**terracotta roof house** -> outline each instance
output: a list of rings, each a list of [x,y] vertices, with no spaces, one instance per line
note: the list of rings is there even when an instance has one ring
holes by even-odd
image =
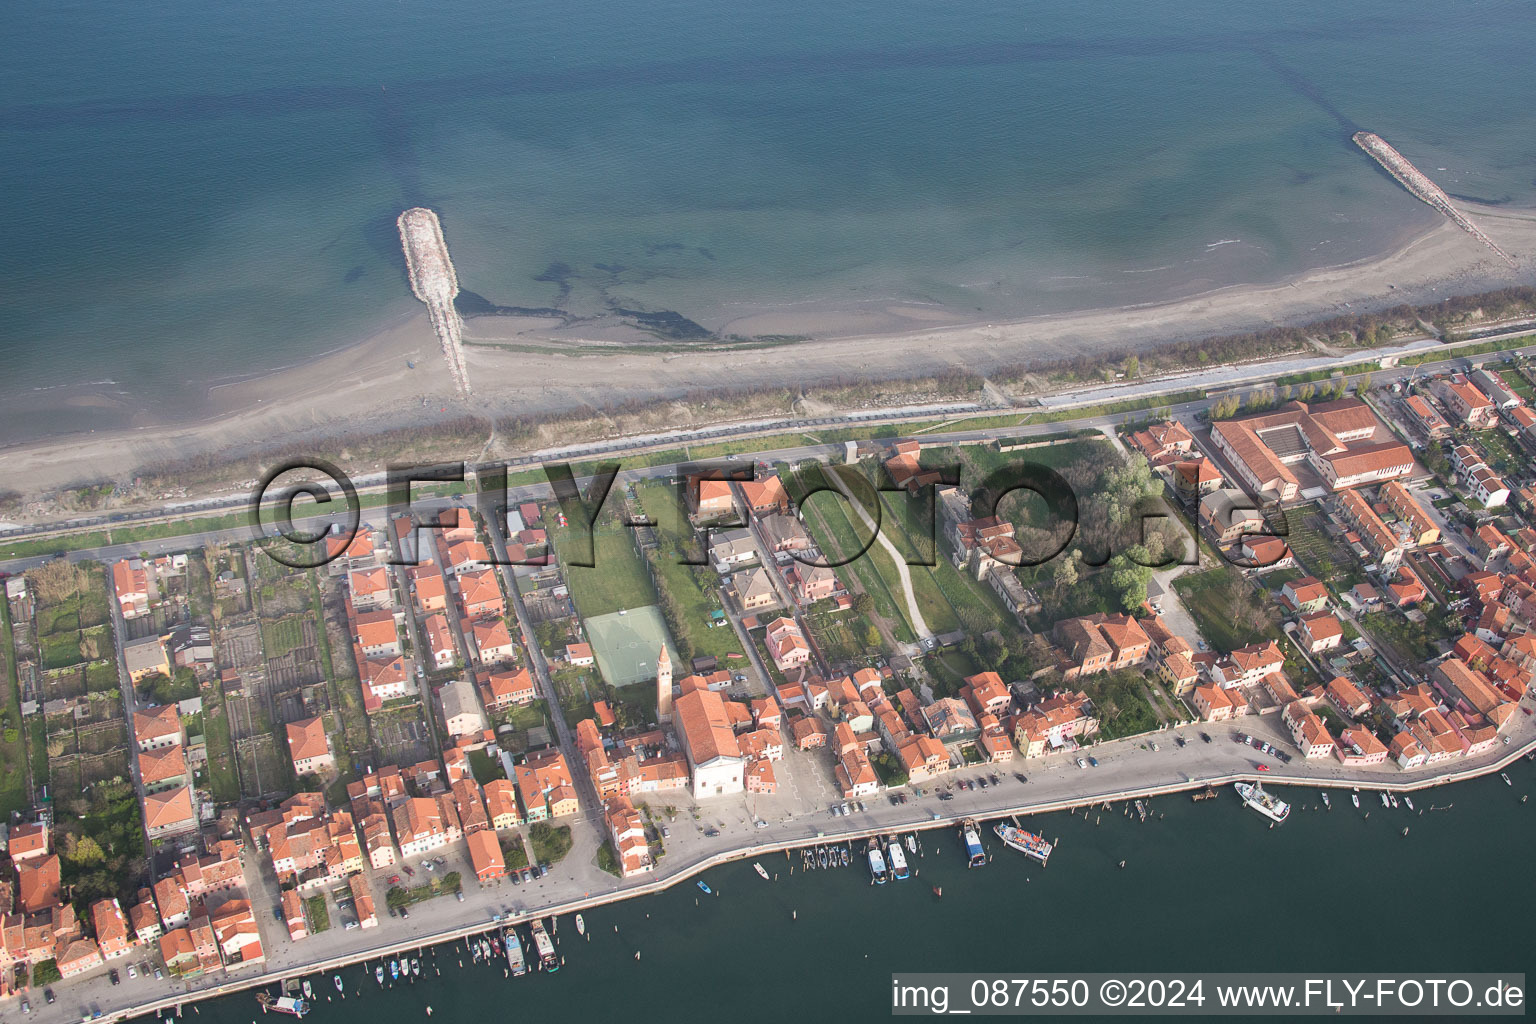
[[[196,832],[197,826],[191,788],[186,785],[176,788],[144,796],[143,801],[146,828],[151,841]]]
[[[1306,649],[1315,654],[1339,647],[1343,641],[1343,629],[1337,618],[1325,611],[1302,617],[1299,624],[1299,633]]]
[[[483,616],[499,616],[505,613],[505,603],[494,569],[486,569],[461,573],[458,578],[463,615],[473,618]]]
[[[134,735],[141,752],[183,743],[183,731],[176,704],[169,704],[134,712],[133,718]]]
[[[747,508],[756,516],[778,513],[787,513],[789,506],[789,496],[776,473],[758,480],[740,482],[739,485]]]
[[[393,612],[385,610],[356,613],[353,619],[354,640],[369,658],[387,655],[399,655],[403,653]]]
[[[49,831],[44,825],[33,823],[22,823],[13,827],[9,835],[7,851],[12,861],[18,864],[28,860],[45,856],[50,852]]]
[[[182,748],[179,744],[142,752],[139,757],[140,776],[145,792],[153,792],[185,785],[189,780]]]
[[[516,648],[505,623],[499,616],[491,619],[477,621],[472,624],[471,631],[476,651],[482,664],[494,664],[514,660],[516,656]]]
[[[1321,611],[1326,607],[1328,599],[1328,591],[1325,585],[1310,575],[1282,584],[1280,595],[1285,604],[1299,614],[1308,614]]]
[[[18,885],[17,904],[21,912],[29,914],[40,913],[60,903],[61,887],[61,861],[55,853],[26,861],[16,865]]]
[[[694,797],[698,798],[744,792],[745,786],[743,775],[744,762],[721,695],[706,689],[691,691],[680,696],[674,704],[674,725],[692,773]]]
[[[499,841],[493,831],[487,829],[467,835],[467,844],[472,866],[477,879],[482,883],[504,877],[507,872]]]
[[[286,724],[286,737],[295,774],[302,775],[326,771],[334,767],[334,760],[326,733],[323,718],[312,717]]]
[[[496,712],[512,706],[528,704],[538,697],[531,674],[527,668],[520,668],[514,671],[495,671],[488,674],[480,689],[481,700],[487,711]]]
[[[517,826],[520,820],[514,783],[506,779],[495,779],[485,784],[483,791],[488,814],[493,830],[501,830]]]

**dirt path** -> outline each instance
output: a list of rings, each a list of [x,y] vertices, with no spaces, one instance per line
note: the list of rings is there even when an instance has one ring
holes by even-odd
[[[909,619],[920,640],[931,639],[934,635],[927,625],[918,607],[909,572],[904,557],[884,530],[880,530],[872,518],[857,499],[839,474],[831,473],[838,487],[848,499],[851,506],[858,515],[866,529],[874,533],[877,541],[889,553],[898,574],[907,605]]]

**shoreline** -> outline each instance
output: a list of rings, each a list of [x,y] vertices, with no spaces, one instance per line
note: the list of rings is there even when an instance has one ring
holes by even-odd
[[[986,820],[1017,815],[1068,812],[1105,803],[1147,799],[1213,787],[1219,789],[1240,781],[1262,781],[1277,786],[1304,786],[1339,790],[1355,788],[1409,794],[1489,776],[1502,770],[1536,748],[1536,735],[1518,746],[1512,745],[1500,756],[1482,764],[1407,781],[1343,778],[1316,778],[1282,771],[1225,773],[1209,776],[1186,776],[1184,780],[1121,789],[1100,795],[1011,804],[992,810],[940,814],[938,818],[898,825],[854,829],[823,835],[820,829],[808,837],[759,843],[703,856],[666,875],[610,891],[514,913],[502,921],[448,927],[429,936],[382,944],[282,969],[230,979],[213,986],[102,1014],[103,1019],[126,1020],[203,1001],[281,982],[285,979],[340,970],[382,957],[388,957],[495,931],[509,924],[523,924],[535,918],[558,917],[657,893],[690,881],[710,869],[746,859],[818,845],[842,843],[894,832],[925,832],[954,826],[966,819]],[[1128,742],[1138,737],[1124,737],[1114,742]],[[1028,764],[1018,758],[1010,764]],[[1227,738],[1223,732],[1216,743]]]
[[[986,374],[1086,355],[1111,356],[1177,341],[1296,323],[1431,298],[1442,299],[1522,282],[1531,276],[1500,267],[1489,252],[1445,220],[1389,254],[1316,270],[1279,285],[1230,285],[1183,299],[1038,316],[1004,323],[917,324],[897,333],[841,334],[834,330],[815,340],[699,351],[600,343],[582,346],[544,329],[549,321],[521,319],[511,337],[480,344],[474,328],[498,318],[472,318],[466,354],[477,398],[459,403],[423,310],[392,322],[357,344],[334,347],[309,362],[240,380],[207,384],[201,406],[217,403],[222,409],[184,422],[138,422],[116,429],[68,430],[0,446],[0,470],[33,492],[116,478],[154,463],[300,441],[307,436],[419,426],[463,415],[547,417],[623,401],[659,403],[700,395],[766,391],[805,392],[827,382],[919,380],[958,371]],[[1536,258],[1536,210],[1482,209],[1477,214],[1513,253]]]

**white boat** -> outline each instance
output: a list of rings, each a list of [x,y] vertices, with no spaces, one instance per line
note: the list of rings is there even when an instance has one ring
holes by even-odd
[[[1403,799],[1407,807],[1410,811],[1414,811],[1415,809],[1413,802],[1410,796],[1405,795]]]
[[[899,839],[893,836],[888,839],[887,852],[891,875],[898,880],[909,878],[908,866]]]
[[[1354,807],[1357,809],[1360,807],[1360,802],[1358,793],[1352,793],[1351,798]]]
[[[758,875],[765,880],[769,880],[770,877],[763,866],[759,862],[754,862],[753,867]]]
[[[530,930],[534,941],[534,945],[541,969],[547,972],[554,972],[559,970],[559,959],[555,951],[554,946],[540,919],[535,918],[530,923]]]
[[[1501,772],[1500,776],[1503,780],[1508,786],[1512,786],[1512,782],[1506,772]]]
[[[1389,799],[1392,809],[1399,809],[1399,802],[1395,794],[1389,794]]]
[[[909,853],[917,854],[917,840],[914,833],[909,833],[906,838],[906,847]]]
[[[973,820],[967,819],[961,823],[961,836],[965,847],[968,860],[968,867],[972,868],[986,865],[986,856],[981,842],[977,825]]]
[[[886,865],[878,845],[872,841],[868,851],[868,859],[871,876],[877,884],[886,884],[887,878]]]
[[[577,914],[575,917],[575,922],[578,933],[578,935],[585,935],[585,925],[584,920],[581,914]]]
[[[344,985],[342,980],[338,974],[332,976],[333,978],[334,984],[338,992],[344,992]]]
[[[510,927],[504,932],[504,941],[505,953],[512,976],[521,976],[527,973],[527,966],[521,941],[515,930]]]
[[[1246,805],[1278,823],[1284,822],[1291,811],[1289,805],[1263,790],[1262,785],[1239,782],[1233,785]]]
[[[1390,809],[1390,804],[1387,793],[1384,791],[1378,793],[1383,807]]]
[[[1331,802],[1328,793],[1324,791],[1320,793],[1321,799],[1323,804],[1327,809],[1331,810]]]
[[[1026,855],[1038,861],[1044,866],[1047,862],[1054,846],[1037,834],[1009,825],[999,823],[994,826],[995,833],[1009,848]]]
[[[384,970],[382,966],[376,966],[375,973],[376,982],[382,986]]]
[[[309,1001],[313,1001],[313,994],[310,983],[308,979],[303,979],[301,986],[305,999]]]

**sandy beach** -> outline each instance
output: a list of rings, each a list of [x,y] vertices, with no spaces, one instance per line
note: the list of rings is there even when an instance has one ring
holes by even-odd
[[[629,400],[652,402],[726,390],[784,389],[793,394],[833,380],[918,378],[956,369],[982,374],[1091,354],[1146,350],[1168,342],[1243,331],[1532,282],[1536,261],[1536,211],[1492,207],[1467,209],[1474,219],[1521,263],[1514,271],[1446,221],[1380,258],[1312,272],[1281,285],[1229,287],[1175,301],[1086,311],[1003,323],[934,323],[951,312],[904,302],[847,310],[792,309],[758,312],[727,324],[722,332],[740,335],[807,335],[812,341],[701,353],[582,340],[546,320],[479,317],[467,323],[467,360],[475,395],[469,402],[457,402],[424,312],[304,366],[207,390],[190,423],[165,423],[141,415],[126,429],[71,433],[66,416],[57,435],[0,449],[0,469],[8,489],[32,495],[75,483],[128,479],[138,467],[206,453],[234,454],[346,431],[407,426],[462,415],[544,415],[605,407]],[[70,396],[83,412],[98,397]]]

